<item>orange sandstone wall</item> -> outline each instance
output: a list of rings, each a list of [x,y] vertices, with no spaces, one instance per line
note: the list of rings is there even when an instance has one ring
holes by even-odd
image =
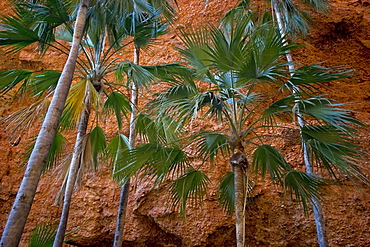
[[[304,47],[293,55],[295,60],[304,65],[323,61],[326,66],[346,66],[354,70],[355,77],[328,85],[330,90],[323,89],[330,97],[342,102],[350,103],[349,108],[355,111],[355,116],[370,125],[370,0],[333,0],[331,14],[314,14],[315,23],[309,36],[299,41]],[[216,183],[211,186],[211,192],[201,208],[189,207],[186,219],[180,218],[177,212],[169,207],[164,187],[153,190],[151,183],[133,183],[129,204],[124,246],[231,246],[235,245],[233,217],[227,216],[218,205],[215,191]],[[246,239],[249,246],[317,246],[312,212],[305,216],[300,205],[290,200],[278,189],[267,183],[257,182],[256,198],[247,211]],[[73,241],[81,246],[111,246],[114,234],[115,220],[119,196],[119,187],[111,180],[109,168],[101,167],[98,172],[86,174],[81,189],[74,194],[68,227],[69,231],[78,228]],[[355,189],[351,186],[331,186],[333,194],[327,197],[324,206],[324,212],[328,237],[330,246],[370,246],[370,188]],[[9,211],[13,202],[25,168],[21,163],[20,153],[27,144],[24,140],[17,146],[11,146],[2,127],[0,133],[0,232],[2,232]],[[61,182],[55,179],[56,174],[50,171],[41,179],[33,206],[26,227],[21,246],[26,246],[32,229],[41,222],[57,222],[62,208],[52,205]],[[208,5],[204,6],[204,0],[179,0],[179,17],[174,29],[205,22],[216,23],[223,13],[235,5],[236,0],[210,0]],[[7,55],[1,52],[0,70],[22,68],[36,70],[62,68],[64,58],[54,51],[49,52],[43,60],[34,55],[32,47],[17,55]],[[151,52],[143,57],[142,63],[149,64],[172,62],[178,60],[178,55],[171,47],[180,42],[175,33],[170,33],[161,38]],[[0,100],[0,118],[20,109],[19,102],[3,96]],[[221,160],[211,167],[212,172],[210,176],[215,182],[228,168],[228,164]],[[278,144],[291,154],[288,159],[294,163],[296,147],[287,142]],[[369,129],[364,127],[361,137],[365,144],[370,145]],[[9,9],[7,1],[0,1],[0,13],[7,13]],[[110,130],[110,135],[117,133],[116,128],[108,123],[106,127]],[[197,123],[194,129],[202,129],[201,123]],[[30,130],[31,135],[37,134],[37,130]],[[73,141],[73,132],[69,136]]]

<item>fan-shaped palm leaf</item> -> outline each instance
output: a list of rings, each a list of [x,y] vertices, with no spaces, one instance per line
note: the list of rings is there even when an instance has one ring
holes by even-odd
[[[109,113],[113,111],[115,115],[117,120],[119,130],[120,129],[122,128],[122,113],[126,118],[128,112],[131,111],[131,107],[129,101],[125,95],[118,92],[112,92],[112,93],[108,95],[108,97],[104,103],[104,109]]]
[[[86,138],[89,138],[88,142],[91,147],[91,154],[95,168],[96,168],[98,163],[98,159],[99,155],[103,154],[103,153],[105,150],[107,145],[106,143],[106,139],[104,131],[101,127],[97,126],[95,128],[90,131]]]
[[[208,184],[211,182],[204,172],[191,168],[183,175],[174,181],[170,186],[170,190],[172,197],[174,207],[180,203],[180,214],[185,216],[185,211],[188,200],[195,205],[202,202],[203,197],[207,190]]]
[[[56,235],[57,227],[52,225],[46,224],[39,224],[32,232],[32,233],[28,247],[51,247],[53,244],[54,239]]]
[[[307,125],[302,128],[302,137],[309,149],[312,153],[313,159],[318,165],[322,165],[329,173],[332,177],[337,177],[337,170],[349,177],[354,182],[358,179],[363,182],[368,183],[370,182],[361,171],[364,168],[359,165],[365,154],[359,150],[359,146],[355,143],[355,139],[351,137],[348,137],[347,133],[333,127],[327,126],[313,126]]]
[[[289,165],[281,153],[274,147],[270,145],[265,144],[257,147],[253,154],[253,158],[252,167],[253,172],[258,174],[260,170],[262,178],[264,178],[266,174],[266,170],[269,173],[270,177],[274,182],[282,184],[283,182],[282,180],[286,171],[291,169]]]
[[[61,118],[61,126],[62,130],[75,127],[77,122],[80,118],[82,111],[87,108],[94,108],[96,112],[98,111],[100,102],[100,97],[93,85],[89,80],[82,80],[71,87],[70,92],[68,96],[63,114]],[[89,98],[89,105],[85,105],[85,100],[87,96]]]
[[[234,212],[235,208],[234,206],[235,202],[235,189],[234,172],[228,172],[221,178],[220,183],[218,190],[218,194],[220,203],[224,210],[230,215]],[[246,186],[245,192],[246,190],[246,203],[249,203],[248,199],[249,199],[248,195],[250,194],[254,187],[254,183],[250,180],[245,177],[244,181],[246,181],[245,188]]]
[[[198,134],[192,136],[192,141],[190,141],[196,145],[197,155],[197,157],[202,157],[204,161],[209,159],[213,164],[215,158],[218,154],[221,151],[222,155],[227,157],[230,153],[229,141],[230,137],[224,133],[220,133],[208,131],[203,131]]]
[[[307,212],[309,203],[310,205],[313,200],[320,201],[322,197],[323,189],[323,185],[326,183],[323,179],[314,174],[310,174],[305,172],[294,170],[289,170],[285,176],[283,184],[284,188],[290,192],[291,197],[296,199],[302,202],[303,207],[306,213]]]
[[[35,125],[39,119],[43,118],[50,104],[50,98],[47,97],[39,99],[34,103],[2,119],[0,119],[0,125],[6,125],[5,129],[12,142],[20,142],[16,140],[19,140],[23,136],[27,134],[32,128],[31,126]]]
[[[27,70],[10,70],[6,71],[0,71],[0,94],[5,94],[14,88],[20,83],[23,82],[20,87],[22,92],[23,91],[24,91],[32,75],[32,72]]]
[[[54,139],[52,144],[50,150],[47,161],[44,166],[43,171],[43,173],[50,169],[61,162],[62,159],[63,161],[65,151],[66,151],[68,144],[69,146],[69,141],[59,132],[57,132]],[[23,161],[25,162],[30,159],[29,158],[34,147],[35,143],[34,144],[35,139],[34,139],[31,144],[26,150]]]

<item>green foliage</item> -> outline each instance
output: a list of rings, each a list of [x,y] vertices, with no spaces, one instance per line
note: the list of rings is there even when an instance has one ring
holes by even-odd
[[[283,187],[288,190],[289,190],[291,197],[296,199],[301,202],[306,213],[308,209],[308,205],[312,203],[313,200],[320,201],[322,196],[323,186],[326,183],[323,179],[314,174],[310,174],[305,172],[294,170],[290,170],[284,177]]]
[[[129,162],[127,158],[129,154],[129,150],[131,149],[128,138],[125,135],[119,134],[111,140],[111,141],[108,145],[106,151],[106,157],[107,159],[111,159],[111,163],[113,164],[113,177],[115,181],[119,182],[124,183],[124,179],[126,178],[125,174],[118,173],[122,165],[123,167],[128,164],[129,164]],[[123,162],[126,161],[125,163]]]
[[[5,94],[7,93],[14,88],[21,82],[23,81],[23,83],[20,87],[24,89],[20,91],[23,91],[26,86],[29,79],[31,78],[32,72],[27,70],[11,70],[7,71],[0,71],[0,94]]]
[[[181,131],[182,126],[178,123],[172,118],[168,115],[164,114],[159,116],[152,116],[146,113],[139,113],[136,119],[136,129],[141,138],[146,141],[150,143],[160,143],[164,145],[177,145],[179,141],[179,135]],[[161,121],[156,121],[157,118]]]
[[[203,131],[198,134],[192,137],[193,141],[196,145],[197,156],[202,157],[204,161],[209,159],[213,164],[215,158],[218,154],[220,151],[223,156],[228,156],[230,153],[229,146],[228,142],[229,138],[227,135],[220,133],[208,131]]]
[[[32,232],[32,233],[28,247],[49,247],[53,246],[54,239],[56,235],[57,229],[57,227],[52,225],[46,224],[39,224]]]
[[[53,245],[54,240],[56,236],[57,230],[57,226],[55,225],[42,223],[37,225],[36,228],[33,229],[31,237],[29,242],[28,247],[52,247]],[[64,235],[66,237],[75,232],[79,229],[77,228]],[[66,243],[70,240],[66,240],[65,243]]]
[[[37,43],[39,49],[42,54],[54,43],[55,39],[54,33],[56,28],[71,21],[66,7],[69,1],[49,0],[41,4],[31,2],[21,3],[14,3],[14,14],[6,16],[2,16],[0,19],[2,23],[1,27],[2,31],[0,31],[0,46],[9,47],[8,52],[17,52],[31,44]]]
[[[225,211],[230,215],[234,212],[235,196],[235,192],[234,188],[235,188],[234,174],[233,172],[229,172],[224,175],[220,181],[220,184],[218,189],[219,195],[219,199],[220,203]]]
[[[117,92],[112,92],[112,93],[108,95],[108,97],[104,103],[104,109],[109,113],[113,111],[115,115],[117,120],[119,130],[120,129],[122,128],[122,113],[126,118],[128,112],[131,111],[131,107],[129,101],[125,95],[121,93]]]
[[[103,154],[107,146],[106,141],[106,139],[104,131],[101,127],[97,126],[92,130],[91,130],[89,134],[87,136],[89,144],[91,147],[91,154],[95,168],[97,167],[98,163],[98,159],[99,155]]]
[[[125,150],[119,151],[122,155],[118,157],[117,164],[114,170],[114,178],[122,183],[126,182],[130,177],[141,172],[148,178],[155,178],[155,184],[160,182],[165,178],[181,174],[188,165],[188,158],[185,152],[176,146],[171,147],[167,147],[158,143],[149,143],[140,145],[135,149],[128,152]]]
[[[69,144],[68,140],[59,132],[57,132],[55,136],[46,162],[43,169],[43,173],[50,169],[60,162],[64,157],[64,153],[68,144]],[[35,142],[32,142],[32,143],[27,149],[25,153],[25,157],[23,161],[26,162],[29,158],[34,147]],[[34,141],[36,140],[35,138]]]
[[[281,183],[286,171],[290,169],[289,165],[281,153],[274,147],[270,145],[265,144],[257,147],[253,154],[252,168],[256,174],[261,174],[262,178],[264,178],[266,174],[266,171],[269,171],[270,179],[277,183]]]
[[[132,82],[134,82],[137,86],[142,87],[146,87],[157,80],[157,78],[143,67],[140,66],[134,63],[129,61],[127,61],[120,63],[117,67],[116,71],[116,75],[119,80],[123,80],[123,74],[126,74],[127,78],[127,83]]]
[[[350,77],[351,76],[351,71],[345,70],[338,68],[327,68],[320,66],[317,64],[313,64],[311,65],[303,66],[295,70],[293,74],[287,82],[288,86],[294,85],[295,86],[299,86],[301,90],[306,88],[310,89],[315,88],[315,84],[320,83],[337,80]]]
[[[315,126],[307,125],[302,128],[302,137],[309,149],[312,153],[312,157],[316,164],[326,169],[332,177],[337,178],[337,171],[345,175],[353,181],[356,182],[357,178],[361,181],[369,184],[369,180],[367,178],[362,172],[363,168],[360,164],[363,162],[363,158],[366,154],[361,151],[359,146],[356,143],[356,139],[347,136],[346,132],[344,132],[331,126]]]
[[[218,190],[219,201],[224,210],[230,215],[232,215],[235,209],[234,205],[235,203],[235,189],[234,172],[228,172],[221,178],[220,183]],[[249,203],[251,198],[249,196],[252,191],[254,187],[254,183],[249,179],[248,179],[246,175],[244,179],[245,183],[244,185],[246,193],[245,207]]]
[[[203,196],[206,193],[208,185],[211,182],[204,172],[197,170],[191,168],[185,173],[180,177],[173,182],[170,186],[170,190],[172,195],[173,205],[176,205],[180,203],[180,214],[185,216],[185,208],[189,199],[194,205],[202,201]]]
[[[58,82],[61,73],[57,71],[45,71],[47,72],[40,73],[33,76],[32,80],[30,80],[28,89],[26,90],[30,91],[32,96],[40,96],[40,97],[46,93],[50,93],[54,91]]]

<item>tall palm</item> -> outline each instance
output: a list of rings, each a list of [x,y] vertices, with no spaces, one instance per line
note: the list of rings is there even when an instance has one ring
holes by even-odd
[[[106,93],[113,90],[117,91],[109,94],[105,103],[105,108],[110,109],[116,114],[119,127],[122,128],[122,120],[120,115],[129,109],[129,105],[115,83],[110,83],[105,79],[106,75],[130,63],[126,62],[118,66],[121,59],[113,56],[124,47],[123,39],[136,31],[135,43],[141,45],[147,44],[149,40],[163,31],[163,25],[156,19],[159,12],[170,17],[170,6],[164,7],[160,5],[152,6],[145,1],[97,1],[87,14],[87,23],[81,48],[82,54],[87,60],[79,59],[78,64],[78,71],[75,75],[82,80],[72,87],[66,106],[61,125],[62,129],[73,127],[75,122],[79,122],[75,148],[67,180],[62,215],[55,243],[56,247],[62,244],[65,231],[73,188],[76,180],[77,171],[81,169],[81,165],[85,162],[87,145],[95,145],[89,149],[101,151],[102,147],[93,142],[85,141],[94,133],[103,136],[102,129],[96,128],[86,136],[91,107],[98,115],[99,101],[98,93]],[[12,71],[4,73],[4,77],[10,76],[4,86],[3,90],[7,91],[17,83],[24,81],[22,88],[29,88],[30,79],[31,73],[23,71]],[[26,15],[28,10],[37,14],[37,10],[52,10],[57,4],[62,11],[69,7],[62,2],[50,0],[43,5],[31,3],[19,6],[19,14]],[[53,46],[59,50],[65,48],[55,38],[54,34],[49,35],[39,32],[33,36],[36,40],[44,36],[50,37],[40,42],[43,47]],[[66,21],[59,23],[64,25],[58,29],[57,38],[67,39],[72,36],[73,28],[68,21],[69,17],[67,12],[63,12]],[[19,30],[21,27],[20,22],[27,20],[27,16],[13,20],[17,22],[8,23],[16,32],[28,34],[39,30],[30,24],[30,28],[26,30]],[[35,23],[41,23],[46,26],[53,26],[53,18],[57,13],[43,11],[50,15],[42,16],[42,20],[36,19]],[[21,49],[24,44],[12,36],[13,32],[4,32],[3,36],[16,40],[12,43],[14,52]],[[140,17],[135,19],[131,18],[135,12],[140,12]],[[116,12],[118,3],[123,13]],[[119,15],[121,18],[112,18],[112,14]],[[96,164],[96,152],[93,158]],[[58,11],[57,16],[62,15]],[[38,105],[44,102],[40,100]],[[43,92],[36,92],[42,95]]]
[[[306,35],[309,29],[310,16],[308,12],[301,10],[292,0],[272,0],[271,3],[273,15],[279,28],[281,36],[287,38],[294,38],[301,34]],[[324,221],[322,213],[321,206],[314,199],[313,204],[313,208],[319,246],[322,247],[326,246],[326,237],[324,225]],[[300,5],[305,5],[312,10],[326,12],[328,11],[328,0],[312,0],[308,1],[300,1]],[[306,170],[308,173],[312,173],[312,166],[310,161],[308,148],[304,142],[302,142],[302,147],[304,155],[303,159],[305,164]],[[293,74],[295,70],[294,62],[290,53],[288,51],[285,55],[287,60],[289,63],[289,72]],[[298,108],[297,112],[297,122],[301,128],[305,126],[304,120]],[[301,89],[293,85],[291,90],[296,93]],[[248,7],[247,1],[243,1],[245,4]],[[288,40],[284,41],[288,43]]]
[[[50,106],[39,135],[34,149],[29,160],[25,174],[18,192],[3,233],[0,244],[2,246],[16,246],[19,244],[26,220],[28,216],[35,194],[38,182],[40,178],[43,167],[45,163],[59,123],[59,121],[72,79],[78,54],[79,45],[81,40],[86,17],[87,10],[90,2],[89,0],[81,0],[75,26],[75,31],[73,37],[73,43],[67,60],[57,86],[56,91],[52,100]]]
[[[286,42],[288,42],[287,38],[295,38],[301,35],[306,35],[310,29],[309,24],[311,21],[310,14],[304,10],[303,10],[294,2],[290,0],[274,0],[265,2],[268,7],[271,3],[271,13],[279,28],[281,36],[286,38]],[[321,206],[313,200],[313,208],[317,232],[319,246],[323,247],[326,246],[326,235],[325,233],[323,216],[321,212]],[[299,1],[300,5],[305,5],[312,10],[315,11],[327,12],[329,8],[328,5],[328,0],[312,0],[308,1]],[[308,150],[306,144],[302,141],[302,147],[304,155],[303,159],[306,167],[306,172],[311,172],[312,168],[311,162],[308,155]],[[251,7],[253,1],[247,0],[242,0],[238,6],[238,7],[229,12],[241,12],[241,14]],[[288,51],[285,55],[289,65],[288,65],[290,73],[295,73],[295,66],[291,55]],[[301,128],[304,126],[304,120],[298,110],[297,112],[297,121]],[[299,92],[299,87],[292,86],[292,92]]]
[[[220,198],[230,212],[235,204],[237,245],[244,246],[244,215],[246,195],[251,186],[250,178],[245,175],[247,169],[264,177],[268,172],[273,182],[291,191],[291,195],[301,200],[306,210],[313,198],[318,202],[324,180],[317,175],[296,170],[288,163],[278,149],[268,143],[273,143],[278,134],[267,134],[272,128],[276,131],[289,127],[277,124],[277,119],[294,118],[298,107],[301,115],[313,121],[315,125],[307,125],[299,128],[315,164],[327,169],[334,178],[337,170],[351,177],[367,181],[355,160],[361,152],[352,142],[354,131],[352,124],[357,125],[361,123],[352,118],[348,112],[320,96],[312,96],[317,83],[339,79],[348,76],[345,72],[337,72],[314,65],[302,67],[290,75],[287,64],[282,58],[293,46],[287,44],[277,29],[266,22],[259,27],[255,21],[255,15],[251,14],[225,20],[219,28],[211,27],[182,34],[185,48],[180,49],[189,67],[189,72],[183,81],[171,80],[168,90],[161,94],[153,108],[162,110],[156,113],[159,119],[165,114],[169,114],[182,124],[191,123],[194,118],[208,119],[212,117],[223,124],[224,131],[205,130],[189,138],[196,153],[204,162],[209,159],[214,160],[217,154],[227,155],[233,172],[225,175],[220,188]],[[171,189],[175,203],[180,203],[183,210],[187,199],[192,197],[197,189],[203,194],[208,180],[200,165],[196,170],[192,167],[172,183]],[[142,159],[133,157],[134,161],[127,163],[121,169],[122,174],[128,176],[139,170],[158,171],[153,166],[153,160],[145,160],[150,165],[143,165]],[[308,89],[292,93],[289,89],[293,86],[300,86]],[[253,157],[252,162],[248,162],[249,156]]]

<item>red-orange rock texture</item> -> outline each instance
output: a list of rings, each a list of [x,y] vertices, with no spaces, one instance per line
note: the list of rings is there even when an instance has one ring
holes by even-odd
[[[354,115],[368,125],[370,124],[370,0],[332,0],[330,14],[315,14],[313,28],[309,36],[299,41],[304,47],[293,54],[295,60],[303,65],[321,62],[326,66],[345,66],[354,70],[354,77],[327,85],[329,89],[323,89],[331,98],[349,104],[348,108],[355,111]],[[165,186],[152,191],[152,183],[133,181],[128,210],[124,246],[190,246],[235,246],[234,218],[226,215],[218,205],[215,191],[217,179],[229,168],[227,162],[221,160],[211,167],[210,178],[215,182],[211,185],[210,193],[201,207],[189,206],[185,220],[169,206]],[[297,203],[292,201],[277,188],[266,182],[258,181],[256,189],[256,198],[247,211],[246,240],[248,246],[317,246],[314,221],[311,211],[305,217],[302,207]],[[108,167],[102,167],[95,173],[87,173],[80,189],[74,193],[68,226],[68,231],[78,228],[73,241],[81,246],[111,246],[113,239],[116,215],[119,196],[119,186],[111,179]],[[370,188],[366,187],[355,188],[349,185],[333,186],[323,205],[329,246],[370,247]],[[21,163],[21,153],[28,143],[22,142],[17,146],[11,146],[2,127],[0,133],[0,234],[3,229],[25,168]],[[40,181],[35,200],[24,233],[21,246],[26,246],[32,229],[38,224],[44,222],[57,222],[62,208],[52,205],[61,183],[56,178],[55,172],[51,171],[46,173]],[[174,29],[207,22],[216,23],[225,11],[236,5],[237,0],[210,0],[206,7],[203,0],[178,0],[179,17]],[[41,59],[34,55],[33,48],[29,48],[17,55],[8,55],[1,51],[0,70],[25,68],[36,70],[62,68],[65,58],[54,51],[48,52],[45,58]],[[143,56],[142,63],[149,64],[172,62],[178,60],[178,54],[171,48],[180,41],[173,32],[162,37],[147,55]],[[0,98],[0,117],[4,117],[20,108],[18,101],[7,96]],[[288,143],[279,143],[288,153],[288,161],[299,163],[297,152],[298,148]],[[361,137],[366,151],[370,152],[370,131],[364,127],[361,131]],[[10,10],[6,1],[0,1],[0,13],[6,13]],[[115,125],[108,122],[106,126],[112,136],[117,133]],[[36,135],[38,130],[34,129],[28,134]],[[122,133],[127,133],[127,127]]]

